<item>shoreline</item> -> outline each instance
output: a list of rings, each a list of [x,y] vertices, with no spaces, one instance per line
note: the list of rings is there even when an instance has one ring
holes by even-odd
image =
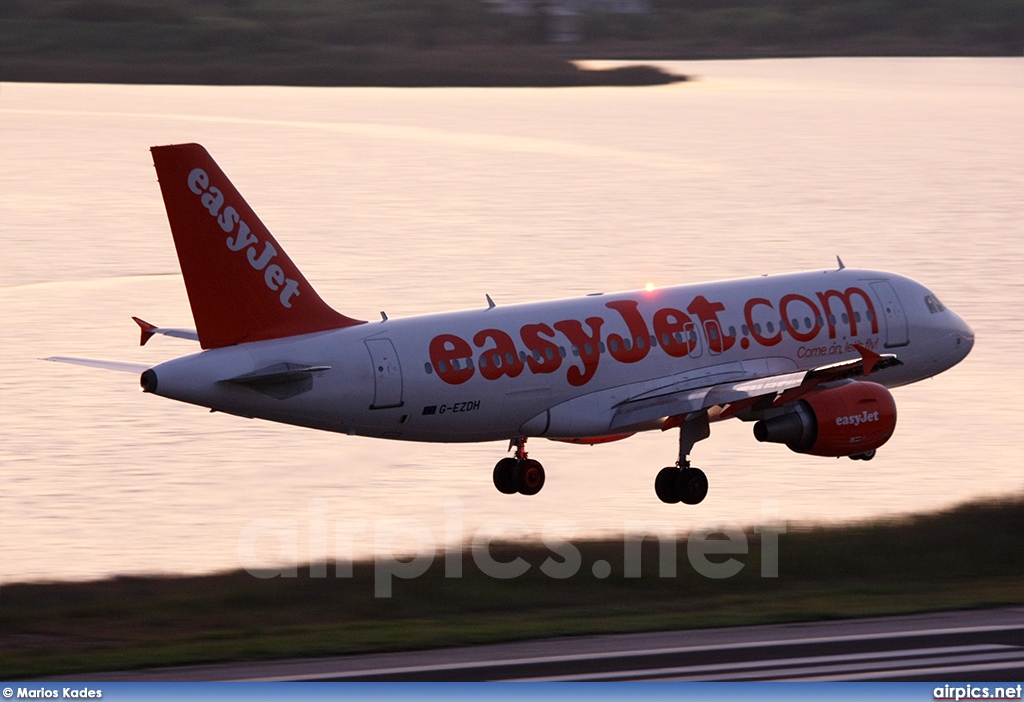
[[[0,6],[0,81],[36,82],[417,87],[550,87],[665,84],[682,80],[651,66],[599,72],[579,70],[573,60],[675,61],[768,58],[888,56],[1021,56],[1024,51],[1024,9],[999,0],[919,5],[892,0],[828,0],[811,5],[775,0],[723,0],[717,3],[640,2],[633,11],[605,10],[585,4],[570,12],[551,11],[558,3],[527,3],[525,8],[503,12],[480,0],[432,0],[428,3],[391,3],[375,0],[355,4],[316,0],[298,3],[275,0],[158,6],[144,0],[59,0],[49,3],[9,0]]]

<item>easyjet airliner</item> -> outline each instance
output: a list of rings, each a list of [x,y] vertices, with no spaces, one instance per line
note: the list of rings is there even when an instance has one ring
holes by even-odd
[[[543,465],[526,454],[527,439],[538,437],[587,445],[623,439],[643,430],[677,431],[679,439],[677,463],[659,471],[654,482],[656,494],[664,503],[700,503],[709,489],[705,473],[689,463],[694,444],[710,436],[710,424],[733,417],[752,423],[756,440],[781,443],[798,453],[867,460],[893,435],[897,411],[889,389],[934,376],[963,360],[975,338],[967,324],[919,282],[891,273],[838,267],[834,269],[614,293],[526,304],[496,305],[489,299],[478,309],[368,322],[337,313],[320,297],[203,147],[186,143],[151,149],[195,324],[195,330],[160,328],[138,319],[143,345],[156,333],[197,340],[203,351],[153,366],[63,357],[48,359],[139,372],[144,391],[227,413],[354,435],[427,442],[509,441],[515,455],[498,460],[492,482],[502,493],[537,494],[546,480]]]

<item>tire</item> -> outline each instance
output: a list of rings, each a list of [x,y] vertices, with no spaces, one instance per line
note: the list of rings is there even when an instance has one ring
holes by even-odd
[[[503,458],[495,466],[493,473],[493,482],[498,491],[504,494],[515,494],[517,491],[515,487],[514,473],[517,462],[515,458]]]
[[[655,491],[659,499],[663,502],[669,504],[674,504],[680,502],[680,497],[679,492],[676,488],[679,473],[679,469],[674,467],[665,467],[658,472],[655,482]]]
[[[527,495],[535,495],[542,489],[545,482],[545,473],[541,464],[537,461],[531,459],[527,459],[518,463],[513,473],[514,477],[513,483],[517,487],[520,494]]]
[[[698,504],[703,501],[707,494],[708,490],[708,481],[704,472],[697,468],[688,468],[681,471],[677,480],[676,487],[681,500],[684,504],[693,505]]]

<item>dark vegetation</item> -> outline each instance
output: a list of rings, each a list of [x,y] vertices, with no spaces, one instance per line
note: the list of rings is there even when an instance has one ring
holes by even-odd
[[[218,661],[408,649],[541,637],[827,619],[1024,603],[1024,495],[1004,501],[968,504],[943,513],[837,527],[792,527],[779,537],[779,578],[761,578],[759,535],[748,531],[749,553],[732,556],[745,565],[735,577],[713,580],[698,574],[689,563],[685,541],[678,544],[677,577],[659,577],[658,543],[643,541],[642,578],[624,578],[624,541],[577,542],[584,566],[571,578],[556,581],[538,568],[547,559],[561,560],[552,551],[535,544],[492,545],[491,557],[504,563],[522,556],[533,567],[518,579],[498,580],[480,573],[470,553],[464,554],[464,578],[444,578],[444,559],[439,556],[423,577],[395,581],[391,599],[374,598],[374,564],[355,563],[352,578],[337,579],[331,566],[327,578],[311,578],[301,569],[297,578],[258,579],[244,572],[192,577],[123,577],[99,582],[5,585],[0,594],[0,678]],[[600,558],[612,564],[610,578],[595,578],[590,567]],[[718,562],[731,556],[710,556]]]
[[[643,84],[671,81],[675,78],[647,66],[606,72],[580,71],[568,60],[586,58],[671,59],[843,55],[1020,55],[1024,48],[1024,3],[1014,0],[649,0],[646,13],[582,12],[567,18],[550,11],[558,2],[535,0],[532,14],[515,15],[492,12],[483,0],[177,0],[3,0],[0,4],[0,80],[153,83],[429,86]]]

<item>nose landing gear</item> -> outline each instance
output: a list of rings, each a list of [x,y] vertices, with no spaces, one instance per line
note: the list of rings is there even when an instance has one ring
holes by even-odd
[[[545,474],[543,466],[537,461],[529,458],[525,449],[526,437],[510,441],[510,448],[515,447],[517,452],[514,458],[510,457],[500,460],[496,465],[493,472],[493,481],[496,488],[503,494],[511,494],[536,495],[542,488],[545,481]]]

